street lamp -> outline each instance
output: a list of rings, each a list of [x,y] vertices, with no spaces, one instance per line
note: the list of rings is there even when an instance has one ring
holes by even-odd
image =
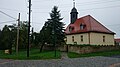
[[[56,50],[55,39],[55,30],[53,28],[52,32],[53,36],[53,42],[55,53],[55,58],[56,56]]]
[[[68,52],[68,48],[67,41],[67,37],[64,38],[64,39],[66,47],[66,52]]]

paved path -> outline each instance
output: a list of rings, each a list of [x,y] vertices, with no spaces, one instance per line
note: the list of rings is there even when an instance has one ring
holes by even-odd
[[[61,59],[68,59],[67,52],[62,52],[61,55]]]
[[[64,59],[60,59],[46,60],[0,60],[0,67],[120,67],[119,62],[120,64],[120,58],[105,57],[99,56],[98,57],[94,57],[84,58],[74,58],[72,59],[68,58]]]

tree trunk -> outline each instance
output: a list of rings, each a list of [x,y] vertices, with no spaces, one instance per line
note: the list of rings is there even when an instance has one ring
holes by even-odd
[[[45,44],[43,42],[40,48],[40,52],[42,52],[43,47]]]

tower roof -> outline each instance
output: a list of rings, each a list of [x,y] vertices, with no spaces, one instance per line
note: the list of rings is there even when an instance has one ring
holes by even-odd
[[[74,6],[73,9],[72,8],[71,12],[77,12],[77,10]]]
[[[75,0],[73,0],[73,9],[72,7],[71,13],[74,12],[78,13],[76,8],[75,7]]]

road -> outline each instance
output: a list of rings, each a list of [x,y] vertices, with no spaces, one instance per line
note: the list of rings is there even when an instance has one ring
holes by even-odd
[[[98,57],[94,57],[82,58],[71,58],[73,59],[67,58],[56,59],[48,60],[14,60],[0,59],[0,67],[120,67],[120,58],[114,57],[108,57],[96,56]]]

